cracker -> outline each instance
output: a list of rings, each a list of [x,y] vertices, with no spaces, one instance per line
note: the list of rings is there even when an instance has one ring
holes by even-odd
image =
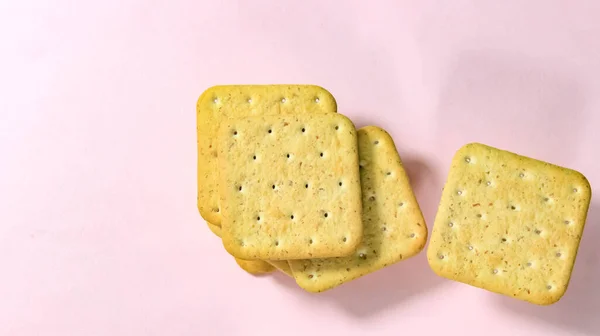
[[[274,266],[264,261],[260,260],[245,260],[237,258],[234,258],[239,266],[244,270],[249,273],[257,275],[269,273],[275,270]],[[220,226],[215,225],[207,221],[207,224],[212,232],[220,239],[222,230]]]
[[[215,140],[218,128],[223,119],[263,114],[267,115],[278,114],[336,112],[337,107],[335,99],[327,90],[318,86],[310,85],[232,85],[230,86],[217,86],[207,89],[199,98],[197,104],[198,167],[198,206],[201,216],[208,222],[220,226],[221,222],[221,217],[218,192],[217,169],[217,150]]]
[[[355,127],[349,119],[337,113],[310,114],[259,116],[223,121],[218,137],[220,189],[222,212],[222,241],[230,254],[243,259],[283,260],[292,259],[342,256],[352,254],[362,237],[360,176],[358,167],[357,140]]]
[[[275,267],[267,262],[260,260],[246,260],[235,258],[236,263],[244,270],[249,273],[254,275],[258,275],[270,273],[275,271]]]
[[[209,228],[214,234],[220,238],[221,236],[221,227],[217,225],[213,224],[209,222],[206,222]]]
[[[423,249],[427,238],[427,230],[422,213],[410,185],[409,180],[393,141],[387,132],[377,127],[369,126],[359,129],[358,136],[363,211],[362,220],[364,227],[363,239],[357,250],[350,256],[342,258],[315,259],[290,261],[292,272],[299,286],[310,292],[322,292],[415,255]]]
[[[291,269],[289,265],[288,261],[282,260],[278,261],[272,260],[268,261],[267,262],[285,274],[289,276],[293,276]]]
[[[438,275],[487,290],[541,305],[551,304],[559,300],[567,289],[584,226],[591,197],[590,185],[583,175],[575,171],[473,142],[463,147],[455,154],[439,207],[427,253],[429,265]]]

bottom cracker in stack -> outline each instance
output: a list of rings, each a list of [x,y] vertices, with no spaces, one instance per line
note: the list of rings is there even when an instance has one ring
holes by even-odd
[[[419,206],[411,188],[409,180],[392,139],[383,129],[371,126],[359,129],[358,136],[363,211],[362,218],[364,234],[361,243],[353,255],[341,258],[294,260],[289,261],[294,278],[300,287],[311,292],[322,292],[415,255],[423,249],[427,238],[427,229]]]
[[[564,294],[567,289],[584,226],[591,197],[590,185],[584,176],[578,172],[481,144],[473,143],[463,147],[455,154],[439,207],[427,253],[430,266],[439,276],[540,305],[556,303]]]

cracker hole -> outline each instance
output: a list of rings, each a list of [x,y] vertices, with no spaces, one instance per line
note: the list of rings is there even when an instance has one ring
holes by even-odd
[[[290,217],[290,219],[292,219],[293,221],[294,217],[294,216],[293,213]]]
[[[275,246],[279,246],[279,241],[276,240],[275,242]]]
[[[567,220],[566,221],[565,219],[564,224],[567,225],[571,224],[571,221]]]
[[[317,97],[315,97],[314,101],[316,102],[314,103],[319,103],[320,101],[321,100]]]
[[[220,209],[219,208],[213,208],[213,212],[218,212],[216,213],[220,212]]]
[[[386,173],[387,176],[391,176],[392,174],[393,173],[389,171]]]
[[[556,255],[557,258],[561,258],[562,256],[563,255],[559,252],[557,252]]]
[[[214,104],[218,103],[218,98],[214,98],[213,101],[213,103],[216,103]]]
[[[313,244],[313,239],[310,239],[309,242],[309,244]]]
[[[439,254],[438,257],[440,259],[444,259],[445,257],[443,254]]]
[[[313,274],[309,274],[308,277],[310,279],[312,279],[314,277]]]
[[[370,196],[369,199],[371,201],[375,201],[376,197],[375,199],[375,196]]]
[[[516,206],[515,205],[511,205],[510,208],[510,209],[514,211],[517,210]]]
[[[303,133],[307,131],[305,130],[307,129],[303,128],[301,130]]]
[[[237,135],[238,133],[239,132],[235,131],[234,130],[233,135]]]
[[[252,99],[250,98],[248,98],[247,101],[249,104],[252,103]]]
[[[535,228],[534,233],[540,235],[542,231],[538,229],[536,229]]]
[[[387,231],[387,227],[385,226],[383,226],[382,229],[382,231]]]
[[[491,184],[491,181],[487,181],[486,184],[487,186],[491,186],[492,182]]]
[[[524,173],[520,173],[519,176],[520,178],[524,178],[525,176],[525,174]]]
[[[285,156],[289,159],[290,158],[290,154],[289,153]]]
[[[344,185],[343,184],[341,181],[337,184],[340,186]]]
[[[259,217],[258,215],[256,219],[258,220],[256,221],[258,221],[262,220],[261,219],[260,215]]]
[[[471,158],[469,157],[465,157],[465,161],[466,163],[470,163],[471,162]]]
[[[272,185],[272,188],[273,190],[277,188],[276,187],[275,185]]]
[[[527,261],[526,266],[531,267],[533,265],[532,262],[528,262]]]
[[[379,143],[379,140],[375,140],[374,143],[376,145],[380,144]]]
[[[469,251],[470,250],[473,250],[473,246],[469,245],[471,246],[468,246]]]
[[[287,99],[286,101],[286,98],[282,98],[281,101],[281,103],[286,103]]]
[[[501,240],[503,243],[507,242],[507,239],[506,238],[502,238]]]
[[[461,190],[458,190],[457,193],[457,195],[461,196],[463,193]]]
[[[366,258],[367,258],[365,253],[360,253],[359,256],[360,259],[366,260]]]
[[[345,242],[347,241],[347,238],[345,237],[343,237],[342,241]]]
[[[320,154],[320,157],[323,157],[324,155],[324,154],[322,151]]]
[[[498,272],[498,269],[493,269],[492,273],[495,274],[499,273]]]
[[[552,285],[548,285],[545,287],[549,290],[552,290],[553,286],[552,288]]]
[[[330,215],[326,212],[324,214],[325,219],[326,218]]]
[[[415,238],[416,236],[416,234],[415,233],[411,233],[410,236],[411,238]]]
[[[448,225],[449,227],[453,227],[454,225],[454,223],[453,222],[449,222]]]
[[[550,198],[549,197],[545,197],[543,198],[544,202],[549,202],[550,200]]]
[[[305,184],[305,188],[309,189],[307,188],[309,188],[309,184]]]
[[[335,130],[339,130],[339,126],[336,125],[335,128]]]
[[[272,129],[270,129],[269,128],[268,133],[272,133]]]
[[[484,216],[481,214],[477,214],[478,219],[479,218],[482,218]]]
[[[578,191],[578,189],[577,188],[573,188],[573,192],[577,193]]]
[[[402,207],[406,204],[404,202],[400,202],[399,205],[399,207]]]
[[[240,191],[242,191],[242,186],[239,186],[238,189]]]

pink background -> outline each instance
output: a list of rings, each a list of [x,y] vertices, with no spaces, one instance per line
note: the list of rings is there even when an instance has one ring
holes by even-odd
[[[429,270],[424,254],[320,295],[307,294],[282,274],[256,278],[241,271],[207,228],[197,212],[195,102],[202,91],[215,84],[246,83],[314,83],[326,87],[336,96],[340,111],[359,125],[383,125],[393,136],[409,171],[430,230],[453,150],[467,142],[478,141],[580,170],[588,177],[597,194],[600,181],[600,1],[287,1],[180,1],[3,1],[0,5],[0,335],[363,335],[368,331],[380,335],[600,335],[600,279],[600,202],[593,200],[570,288],[562,301],[551,307],[538,307],[439,278]]]

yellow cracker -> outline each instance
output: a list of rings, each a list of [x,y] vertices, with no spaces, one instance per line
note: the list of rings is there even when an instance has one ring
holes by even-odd
[[[337,106],[334,98],[328,91],[320,87],[312,85],[232,85],[230,86],[217,86],[207,89],[199,98],[197,104],[198,167],[198,207],[201,215],[205,220],[218,226],[221,224],[221,217],[218,193],[217,166],[217,150],[215,140],[218,128],[222,120],[229,118],[242,117],[262,114],[267,115],[278,114],[336,112]]]
[[[244,260],[235,258],[237,264],[248,273],[255,274],[257,275],[262,274],[269,273],[275,270],[273,266],[266,262],[261,260]],[[207,224],[213,233],[220,238],[221,236],[221,231],[222,231],[221,227],[208,222]]]
[[[209,228],[214,234],[220,238],[221,236],[221,227],[217,225],[213,224],[209,222],[207,222],[207,224]]]
[[[289,261],[292,272],[299,286],[311,292],[322,292],[412,256],[423,250],[427,237],[427,230],[424,219],[393,141],[387,132],[377,127],[370,126],[359,129],[358,134],[363,211],[362,220],[364,227],[363,241],[353,255],[342,258],[314,259]]]
[[[275,267],[268,263],[264,261],[260,260],[246,260],[235,258],[236,263],[245,271],[251,274],[258,275],[270,273],[275,271]]]
[[[590,185],[583,175],[575,171],[480,144],[474,143],[463,147],[455,154],[438,210],[427,255],[431,268],[441,276],[491,291],[537,304],[550,304],[559,300],[567,289],[586,218],[591,196]]]
[[[358,168],[357,139],[355,127],[349,119],[342,115],[334,113],[260,116],[223,121],[218,137],[220,190],[223,219],[222,224],[222,235],[224,246],[232,255],[244,259],[280,260],[306,258],[346,256],[352,253],[362,238],[360,178]]]
[[[282,260],[278,261],[272,260],[267,262],[282,272],[289,276],[293,276],[291,269],[289,265],[288,261]]]

